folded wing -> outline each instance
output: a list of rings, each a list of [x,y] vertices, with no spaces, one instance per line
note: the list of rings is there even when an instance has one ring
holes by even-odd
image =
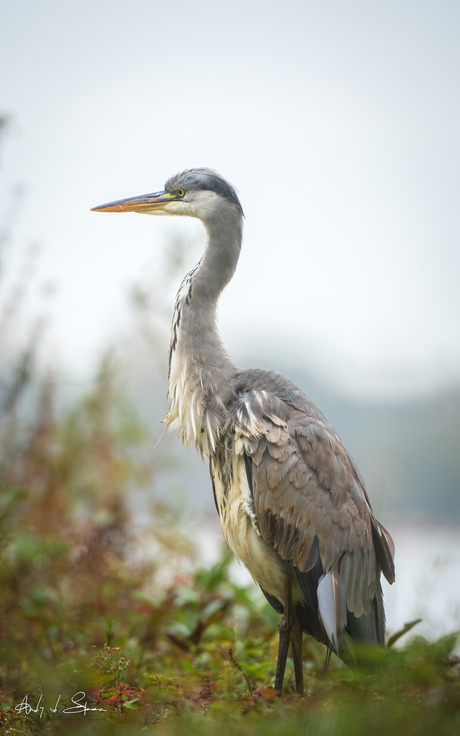
[[[235,451],[244,455],[254,511],[262,539],[276,549],[282,558],[291,562],[305,599],[305,629],[317,636],[318,625],[325,635],[336,651],[346,627],[355,637],[384,642],[384,618],[380,578],[380,570],[391,584],[394,580],[393,543],[389,534],[375,518],[361,477],[337,433],[319,410],[309,412],[308,407],[290,405],[274,393],[258,389],[246,391],[240,395],[233,409],[236,429]]]

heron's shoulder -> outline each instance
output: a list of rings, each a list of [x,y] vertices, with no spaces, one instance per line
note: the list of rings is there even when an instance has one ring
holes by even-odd
[[[288,407],[303,413],[324,423],[329,426],[331,424],[323,413],[310,397],[305,394],[298,386],[286,377],[278,372],[262,369],[247,369],[236,372],[235,385],[236,394],[240,396],[250,392],[262,391],[275,397]]]

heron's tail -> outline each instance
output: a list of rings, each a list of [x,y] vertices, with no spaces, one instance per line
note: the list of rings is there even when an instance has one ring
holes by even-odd
[[[368,614],[357,617],[351,612],[347,610],[347,623],[346,630],[350,635],[353,641],[384,646],[385,640],[385,615],[383,601],[383,596],[379,576],[377,576],[376,585],[376,594],[371,603],[371,609]]]

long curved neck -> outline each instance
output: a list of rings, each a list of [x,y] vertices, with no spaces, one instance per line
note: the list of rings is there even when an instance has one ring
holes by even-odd
[[[207,241],[205,251],[194,276],[194,285],[199,295],[198,301],[214,303],[214,310],[220,295],[222,291],[232,278],[235,272],[241,249],[243,224],[241,215],[237,213],[226,213],[210,218],[203,223],[207,234]]]
[[[177,294],[172,326],[169,362],[169,395],[172,403],[166,420],[169,425],[178,419],[180,439],[187,445],[195,442],[200,452],[209,454],[214,451],[226,419],[227,408],[232,398],[232,380],[236,369],[226,352],[219,337],[216,318],[217,303],[220,294],[234,274],[238,260],[242,241],[242,216],[236,211],[218,213],[204,221],[207,237],[206,247],[201,261],[184,279]]]

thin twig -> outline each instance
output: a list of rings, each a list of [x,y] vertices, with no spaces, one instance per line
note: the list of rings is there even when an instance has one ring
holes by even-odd
[[[233,653],[233,645],[230,645],[228,651],[218,644],[222,657],[225,659],[229,659],[232,664],[238,669],[243,676],[246,682],[249,692],[252,697],[253,693],[253,690],[251,682],[249,678],[246,674],[241,666],[236,660]]]

